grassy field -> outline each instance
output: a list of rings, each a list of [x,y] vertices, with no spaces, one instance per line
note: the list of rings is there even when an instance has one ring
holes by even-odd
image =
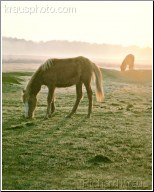
[[[46,104],[47,90],[43,87],[38,96],[38,106],[37,106],[34,120],[26,120],[23,116],[23,104],[21,100],[21,95],[22,91],[30,77],[32,73],[3,73],[2,102],[2,182],[3,190],[85,190],[142,189],[146,190],[152,188],[152,142],[152,135],[151,131],[152,127],[152,94],[151,71],[135,71],[131,72],[127,71],[123,73],[116,71],[103,69],[105,97],[105,102],[100,104],[96,102],[95,93],[93,99],[93,113],[91,119],[86,119],[88,104],[87,96],[84,88],[84,97],[79,106],[77,112],[71,119],[65,118],[75,103],[75,88],[73,87],[57,90],[56,107],[56,111],[53,117],[47,120],[43,120],[46,110]]]

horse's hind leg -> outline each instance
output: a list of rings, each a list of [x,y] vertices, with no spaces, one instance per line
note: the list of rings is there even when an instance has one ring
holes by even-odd
[[[89,81],[88,83],[84,83],[84,84],[86,88],[89,101],[88,114],[87,116],[89,119],[92,111],[92,91],[91,86]]]
[[[71,117],[76,111],[80,101],[82,97],[82,82],[79,82],[76,86],[76,95],[77,93],[76,101],[72,110],[70,114],[68,115],[67,116],[67,117]]]
[[[47,103],[47,112],[45,118],[45,119],[51,116],[51,111],[52,107],[54,104],[51,105],[51,103],[53,100],[54,92],[55,88],[54,87],[50,87],[48,92]]]

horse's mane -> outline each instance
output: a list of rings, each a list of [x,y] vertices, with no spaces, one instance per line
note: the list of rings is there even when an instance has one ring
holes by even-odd
[[[46,71],[50,69],[51,67],[52,65],[53,67],[53,60],[51,59],[47,59],[49,60],[45,61],[45,63],[40,66],[32,76],[26,88],[27,91],[29,92],[31,89],[32,84],[37,77],[38,79],[38,75],[39,77],[41,73]]]
[[[51,66],[53,66],[53,60],[51,59],[47,59],[49,60],[45,61],[45,63],[40,66],[40,69],[43,71],[48,71],[46,70],[50,69]]]

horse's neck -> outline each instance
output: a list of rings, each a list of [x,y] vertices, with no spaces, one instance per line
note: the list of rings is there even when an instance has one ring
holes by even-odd
[[[41,84],[41,79],[39,75],[40,74],[34,74],[32,77],[32,78],[27,86],[27,89],[30,95],[32,95],[36,96],[40,90],[41,88],[42,82]]]

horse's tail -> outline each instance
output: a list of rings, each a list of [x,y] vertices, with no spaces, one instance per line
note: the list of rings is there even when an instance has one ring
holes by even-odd
[[[102,74],[99,68],[93,63],[92,64],[92,68],[96,78],[95,83],[96,81],[96,98],[98,102],[103,102],[105,98],[104,96],[103,85]]]

